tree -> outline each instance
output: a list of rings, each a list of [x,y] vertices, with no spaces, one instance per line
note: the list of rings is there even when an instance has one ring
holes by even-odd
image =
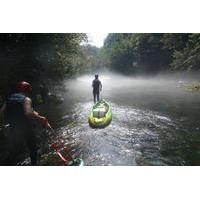
[[[164,49],[161,40],[163,34],[128,34],[123,33],[119,34],[109,34],[105,42],[103,49],[103,59],[105,63],[109,68],[125,73],[137,73],[141,72],[146,73],[154,73],[166,67],[169,63],[170,57],[168,49]]]
[[[0,59],[1,71],[0,75],[1,81],[0,89],[6,91],[10,88],[12,88],[15,83],[20,80],[26,80],[36,84],[39,80],[48,81],[49,79],[54,80],[59,80],[64,77],[73,75],[77,71],[76,60],[77,55],[79,55],[81,47],[81,42],[86,39],[86,34],[76,33],[71,33],[69,34],[0,34]]]
[[[188,40],[186,45],[185,48],[179,50],[175,50],[173,56],[173,61],[171,65],[175,70],[189,70],[187,71],[195,70],[199,70],[200,68],[200,34],[191,34],[188,36]]]

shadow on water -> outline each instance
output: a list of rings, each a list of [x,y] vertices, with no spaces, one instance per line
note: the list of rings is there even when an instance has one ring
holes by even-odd
[[[200,97],[200,93],[189,93],[183,90],[183,88],[179,87],[178,80],[166,79],[153,79],[135,78],[111,75],[101,75],[100,79],[103,85],[103,90],[102,97],[109,102],[112,107],[113,117],[111,124],[103,129],[93,129],[88,126],[88,114],[93,104],[91,82],[94,77],[84,76],[75,80],[67,81],[65,85],[67,91],[64,95],[65,99],[64,103],[56,108],[50,108],[52,119],[60,119],[56,121],[58,138],[62,139],[71,150],[73,156],[78,156],[84,159],[86,165],[200,165],[200,136],[199,132],[200,128],[200,106],[199,108]]]

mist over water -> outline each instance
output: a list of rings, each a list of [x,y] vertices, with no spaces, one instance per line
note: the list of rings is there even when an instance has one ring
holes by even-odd
[[[200,109],[199,105],[200,99],[200,93],[196,92],[188,92],[182,86],[183,83],[190,82],[194,80],[200,80],[198,76],[195,77],[178,74],[170,75],[161,75],[153,77],[129,77],[116,74],[106,73],[108,74],[98,74],[103,86],[103,90],[100,97],[104,99],[112,106],[113,119],[110,125],[103,129],[93,129],[88,126],[88,114],[93,105],[92,86],[92,81],[95,77],[85,75],[72,80],[66,81],[65,86],[66,91],[64,94],[65,101],[57,114],[60,119],[58,127],[59,132],[74,149],[74,153],[84,159],[86,165],[200,165]]]

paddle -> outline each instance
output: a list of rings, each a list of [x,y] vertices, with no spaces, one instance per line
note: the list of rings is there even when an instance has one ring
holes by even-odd
[[[57,154],[61,159],[64,163],[64,165],[67,165],[68,161],[61,153],[58,147],[57,143],[54,142],[51,146],[51,148],[55,150]],[[74,164],[75,162],[75,161],[71,155],[70,156],[69,152],[65,151],[65,152],[72,161]],[[50,125],[49,128],[51,131],[51,132],[55,134],[55,131]]]
[[[64,165],[67,165],[68,163],[67,159],[65,158],[64,157],[61,153],[56,147],[55,143],[51,145],[51,149],[52,148],[55,150],[57,154],[61,159],[64,163]]]

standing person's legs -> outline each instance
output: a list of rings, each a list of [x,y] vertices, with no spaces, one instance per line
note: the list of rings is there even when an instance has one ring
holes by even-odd
[[[35,166],[36,164],[37,166],[37,150],[36,137],[33,131],[32,130],[28,130],[30,131],[25,134],[28,134],[25,139],[26,139],[26,143],[28,147],[30,154],[31,161],[31,165]]]
[[[97,97],[97,101],[99,101],[99,91],[96,93]]]
[[[97,92],[93,91],[94,103],[96,103],[96,93]]]
[[[19,127],[11,127],[9,131],[9,135],[7,139],[7,150],[9,150],[5,153],[7,153],[5,164],[8,165],[15,165],[20,161],[19,159],[21,152],[22,149],[23,151],[23,139],[21,131],[23,131],[24,130],[20,130]]]

